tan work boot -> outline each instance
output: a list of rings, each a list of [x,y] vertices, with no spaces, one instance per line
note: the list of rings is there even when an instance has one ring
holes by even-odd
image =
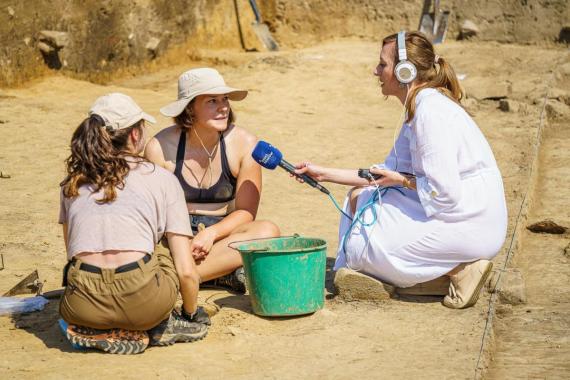
[[[450,278],[446,275],[434,279],[426,282],[420,283],[410,287],[402,288],[396,287],[396,293],[400,295],[423,296],[444,296],[449,294]]]
[[[455,309],[463,309],[474,305],[477,301],[481,290],[490,274],[493,264],[487,260],[479,260],[474,262],[461,264],[458,269],[457,273],[449,276],[450,278],[449,294],[444,298],[443,302],[444,306]]]
[[[384,301],[391,298],[394,293],[395,288],[391,285],[380,281],[372,277],[347,268],[341,268],[335,273],[334,284],[337,296],[344,300],[349,301],[359,300],[362,301]]]

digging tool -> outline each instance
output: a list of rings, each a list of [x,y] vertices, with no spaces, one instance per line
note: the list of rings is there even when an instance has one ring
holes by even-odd
[[[65,289],[55,289],[57,290],[48,291],[41,294],[40,295],[45,298],[48,299],[55,299],[60,298],[63,296]]]
[[[240,19],[239,7],[238,6],[237,0],[233,0],[236,17],[237,22],[238,34],[243,51],[250,52],[258,51],[257,49],[253,48],[248,48],[246,47],[242,29]]]
[[[267,25],[268,24],[263,23],[260,12],[258,8],[255,0],[249,0],[252,9],[255,17],[255,21],[252,24],[254,31],[263,44],[267,49],[271,51],[275,51],[279,50],[279,46],[272,36]]]
[[[429,38],[431,39],[431,36],[433,32],[434,21],[433,20],[433,14],[430,13],[430,10],[432,2],[431,0],[424,0],[424,2],[419,24],[418,30]]]
[[[426,35],[432,42],[434,44],[438,44],[443,42],[445,38],[447,30],[450,11],[441,11],[440,7],[439,0],[435,0],[433,12],[430,12],[432,4],[432,0],[424,0],[424,2],[418,30]]]
[[[40,295],[43,285],[39,278],[37,270],[35,270],[27,276],[2,296],[9,297],[17,295],[28,294],[33,294]]]

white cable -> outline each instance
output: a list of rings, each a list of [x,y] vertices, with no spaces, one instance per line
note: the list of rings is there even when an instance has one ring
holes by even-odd
[[[396,141],[396,132],[401,131],[407,112],[406,106],[408,97],[410,91],[409,84],[406,84],[406,94],[404,103],[404,107],[397,124],[393,134],[393,142],[394,152],[396,159],[396,164],[394,170],[395,171],[397,171],[398,167],[398,161],[399,161],[397,152]],[[398,135],[399,137],[399,132]]]

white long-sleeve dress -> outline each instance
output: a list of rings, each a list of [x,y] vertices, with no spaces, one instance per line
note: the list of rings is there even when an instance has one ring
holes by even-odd
[[[417,190],[389,190],[370,207],[364,209],[361,219],[364,224],[342,217],[339,229],[339,242],[335,270],[346,267],[362,272],[399,287],[407,287],[436,278],[447,273],[461,263],[493,258],[499,251],[505,239],[507,224],[507,213],[502,179],[489,144],[471,117],[458,105],[436,90],[429,88],[420,91],[416,97],[416,113],[410,123],[405,123],[389,155],[381,166],[390,170],[412,173],[416,176]],[[376,191],[376,187],[367,187],[358,198],[357,210],[370,202]],[[349,213],[348,197],[343,208]]]

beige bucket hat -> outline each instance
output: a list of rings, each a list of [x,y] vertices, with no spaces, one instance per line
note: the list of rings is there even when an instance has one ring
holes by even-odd
[[[127,128],[141,120],[145,120],[155,124],[156,122],[155,118],[143,111],[134,101],[131,97],[121,93],[111,93],[98,98],[91,107],[88,114],[90,116],[95,114],[101,117],[105,123],[106,127],[113,130],[117,130]]]
[[[247,95],[249,91],[233,88],[227,86],[223,78],[217,70],[210,68],[197,68],[185,72],[178,78],[178,100],[160,109],[161,113],[166,116],[175,117],[181,114],[186,107],[196,96],[205,94],[212,95],[216,95],[227,94],[230,100],[239,101],[243,100]]]

